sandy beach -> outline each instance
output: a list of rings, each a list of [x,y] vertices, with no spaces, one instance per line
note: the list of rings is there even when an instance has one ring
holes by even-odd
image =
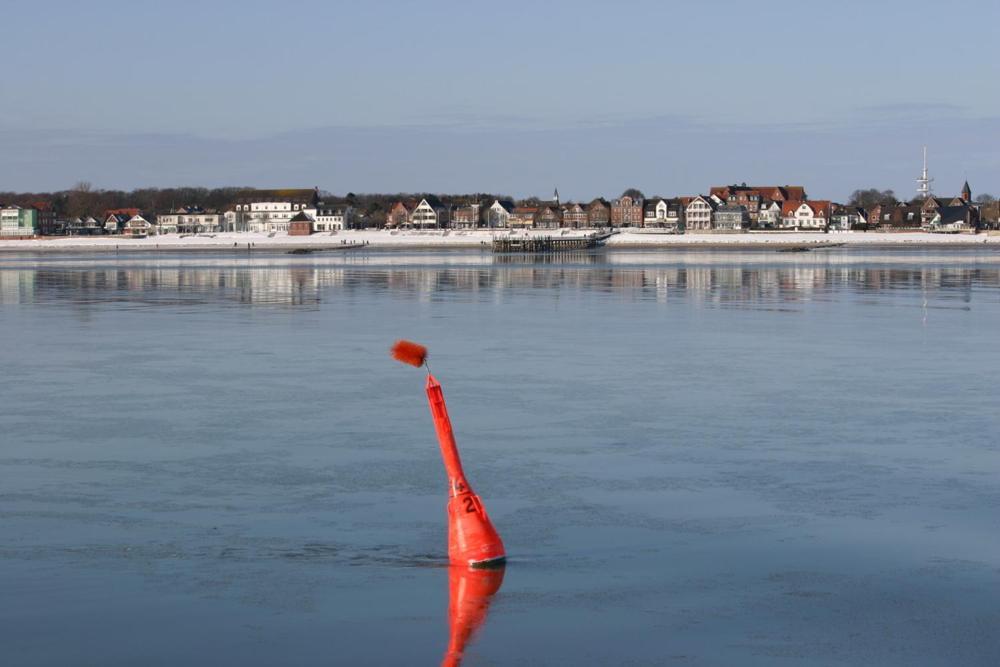
[[[592,232],[581,230],[549,230],[502,232],[479,230],[390,231],[384,230],[349,230],[340,232],[314,234],[310,236],[290,236],[286,234],[222,233],[207,235],[184,235],[170,234],[138,239],[117,236],[75,237],[52,237],[22,240],[0,240],[0,252],[34,251],[86,251],[103,252],[213,250],[235,249],[288,250],[344,250],[360,246],[383,249],[454,248],[488,248],[493,238],[500,236],[552,236],[558,238],[580,238]],[[689,234],[677,235],[622,231],[607,239],[606,246],[617,248],[718,248],[739,249],[801,247],[837,245],[868,247],[911,247],[918,246],[973,247],[1000,245],[1000,234],[979,234],[885,233],[871,232],[797,233]]]

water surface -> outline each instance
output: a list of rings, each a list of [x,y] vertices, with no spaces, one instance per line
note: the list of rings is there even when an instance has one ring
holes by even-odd
[[[3,371],[0,419],[0,662],[13,665],[175,665],[437,664],[448,645],[449,572],[444,559],[445,482],[422,389],[422,372],[392,363],[386,349],[399,336],[425,342],[445,391],[468,473],[505,540],[511,561],[464,664],[994,665],[1000,662],[1000,418],[996,409],[1000,346],[1000,252],[977,251],[619,252],[535,258],[465,252],[372,252],[362,255],[0,255],[0,367]]]

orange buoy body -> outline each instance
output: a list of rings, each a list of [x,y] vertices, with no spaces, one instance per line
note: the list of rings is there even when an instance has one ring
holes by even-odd
[[[492,598],[502,585],[505,571],[503,567],[492,569],[472,569],[465,566],[456,565],[449,568],[449,627],[450,631],[448,647],[441,667],[456,667],[460,664],[466,648],[476,632],[485,621]]]
[[[464,475],[441,386],[433,376],[428,374],[426,391],[449,483],[449,497],[447,509],[449,527],[448,534],[449,559],[455,565],[478,567],[492,567],[502,565],[505,560],[505,551],[501,538],[492,524],[479,497],[474,492]]]

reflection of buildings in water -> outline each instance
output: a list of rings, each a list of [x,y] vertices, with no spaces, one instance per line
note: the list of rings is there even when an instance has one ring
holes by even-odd
[[[805,265],[791,263],[774,265],[674,263],[656,266],[609,264],[590,253],[576,253],[575,261],[525,261],[524,256],[499,256],[476,262],[452,262],[446,265],[349,263],[317,264],[275,262],[257,265],[234,262],[219,266],[201,264],[161,266],[50,267],[0,269],[0,303],[19,303],[60,300],[85,302],[110,298],[120,301],[168,303],[221,300],[249,304],[309,306],[319,304],[326,289],[353,292],[383,292],[406,298],[430,299],[445,293],[471,299],[499,299],[508,290],[564,290],[622,294],[635,299],[653,298],[663,301],[673,297],[718,304],[794,301],[845,287],[855,294],[874,294],[913,290],[945,299],[971,299],[974,288],[1000,288],[1000,268],[937,265],[923,266],[865,266],[857,264]]]
[[[10,271],[0,270],[0,304],[11,304],[30,303],[35,301],[35,290],[36,276],[35,272],[30,270]]]
[[[476,569],[459,566],[449,566],[449,640],[442,666],[459,666],[465,651],[476,633],[485,622],[493,596],[498,592],[503,582],[505,568],[491,569]]]

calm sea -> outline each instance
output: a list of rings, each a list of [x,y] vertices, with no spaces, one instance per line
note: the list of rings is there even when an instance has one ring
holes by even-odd
[[[335,255],[0,255],[0,657],[3,665],[434,665],[443,660],[452,634],[465,640],[465,665],[997,665],[1000,659],[1000,253],[987,251],[829,251],[803,253],[609,252],[531,259],[466,252]],[[445,480],[418,370],[391,361],[386,350],[400,336],[429,345],[432,369],[444,387],[467,471],[505,540],[510,558],[497,594],[451,604],[445,553]],[[472,590],[452,577],[451,597]]]

